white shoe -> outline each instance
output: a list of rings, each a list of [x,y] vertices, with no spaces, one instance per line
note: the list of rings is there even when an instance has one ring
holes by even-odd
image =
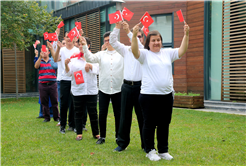
[[[147,157],[152,161],[157,161],[161,159],[157,154],[156,150],[155,149],[151,150],[148,154],[147,152],[146,156]]]
[[[159,153],[159,157],[161,157],[163,159],[168,160],[172,160],[174,158],[168,153]]]

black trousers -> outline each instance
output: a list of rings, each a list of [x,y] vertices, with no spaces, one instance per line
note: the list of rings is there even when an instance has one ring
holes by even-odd
[[[99,92],[99,121],[100,133],[100,137],[106,137],[106,131],[107,121],[108,109],[110,101],[110,98],[112,103],[114,115],[115,121],[115,136],[117,139],[119,126],[120,121],[121,103],[121,92],[115,94],[109,95],[111,94],[106,94],[100,91]]]
[[[48,85],[44,83],[39,83],[39,88],[40,100],[42,105],[44,118],[47,120],[50,120],[50,114],[49,99],[49,97],[52,104],[53,115],[53,119],[55,120],[59,119],[59,118],[58,103],[57,83],[56,82],[51,85]]]
[[[147,153],[153,149],[155,149],[154,145],[155,129],[157,126],[157,139],[158,145],[157,143],[158,152],[160,153],[164,153],[168,152],[168,141],[169,129],[169,125],[171,121],[173,102],[173,97],[171,92],[170,94],[164,95],[152,95],[140,94],[139,100],[143,113],[144,120],[143,131],[143,135],[146,153]]]
[[[77,132],[77,135],[82,134],[83,122],[83,120],[86,109],[86,107],[89,115],[91,126],[93,136],[95,136],[99,134],[98,128],[98,124],[97,105],[97,95],[82,95],[80,96],[72,96],[73,100],[75,116],[75,124]]]
[[[143,117],[141,108],[139,102],[140,89],[141,85],[141,81],[139,81],[139,84],[135,85],[129,85],[124,83],[122,86],[121,93],[121,112],[120,121],[119,132],[117,142],[117,144],[121,147],[125,149],[129,144],[130,142],[130,132],[131,128],[132,118],[133,107],[134,107],[138,122],[139,130],[140,131],[141,147],[144,148],[143,137],[142,133],[143,123]]]
[[[71,93],[71,81],[61,80],[60,83],[60,117],[61,123],[60,121],[61,127],[66,127],[67,117],[67,113],[69,107],[69,126],[74,128],[75,127],[74,116],[74,111],[72,98]]]

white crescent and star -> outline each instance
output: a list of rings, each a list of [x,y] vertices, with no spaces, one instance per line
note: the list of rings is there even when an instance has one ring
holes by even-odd
[[[74,33],[72,35],[74,36],[75,35],[75,31],[73,29],[72,33]]]
[[[148,22],[148,20],[145,21],[145,18],[148,18],[148,16],[145,16],[143,19],[144,22]]]
[[[119,19],[119,15],[117,14],[116,13],[117,17],[118,18],[114,17],[117,21]]]
[[[82,74],[78,73],[77,72],[76,77],[78,77],[78,75],[81,76],[81,75]],[[81,77],[78,78],[79,80],[80,78]]]
[[[124,11],[126,11],[125,8],[122,12],[122,15],[128,15],[126,14],[128,13],[124,14]]]
[[[45,34],[45,38],[48,38],[48,34]]]

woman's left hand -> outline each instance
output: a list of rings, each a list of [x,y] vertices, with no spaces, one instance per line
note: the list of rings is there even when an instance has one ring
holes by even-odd
[[[90,68],[92,71],[92,65],[88,63],[86,63],[85,67],[85,71],[88,72],[89,72]]]
[[[184,35],[188,36],[189,34],[189,29],[190,29],[187,23],[185,21],[184,30]]]

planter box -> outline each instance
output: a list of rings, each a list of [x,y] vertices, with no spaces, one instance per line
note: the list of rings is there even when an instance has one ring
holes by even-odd
[[[174,100],[173,106],[176,107],[192,108],[204,108],[204,97],[202,96],[176,96],[175,95]]]

